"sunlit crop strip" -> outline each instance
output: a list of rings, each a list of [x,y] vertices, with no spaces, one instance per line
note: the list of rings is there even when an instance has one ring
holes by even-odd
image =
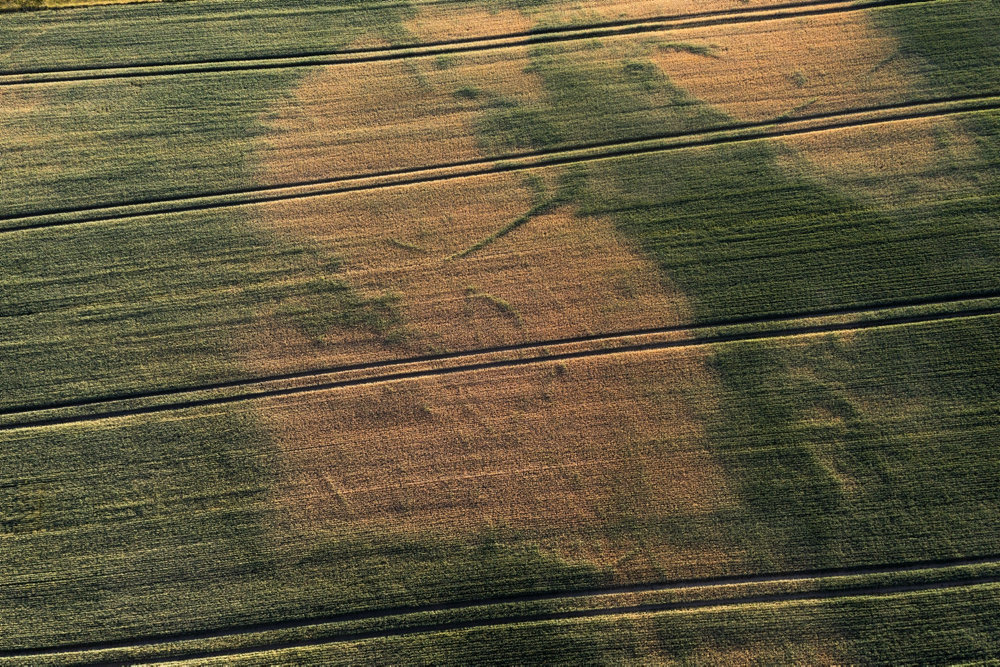
[[[28,70],[0,74],[0,87],[63,82],[75,82],[121,78],[174,76],[206,73],[313,67],[434,57],[510,48],[702,27],[779,20],[837,13],[862,11],[874,8],[940,2],[945,0],[874,0],[867,2],[832,1],[795,3],[671,16],[648,19],[599,22],[592,25],[546,28],[499,36],[479,37],[382,48],[342,49],[333,51],[241,60],[198,60],[127,65],[110,65],[99,68],[67,68]]]
[[[590,162],[724,144],[735,144],[924,118],[955,116],[1000,108],[1000,96],[994,92],[975,96],[820,114],[788,120],[784,119],[734,125],[695,132],[640,138],[630,141],[545,151],[533,151],[486,159],[373,174],[363,174],[342,178],[194,196],[130,202],[115,205],[67,209],[54,209],[25,216],[0,217],[0,234],[89,223],[119,221],[142,216],[217,209],[259,203],[299,199],[412,185],[561,165]]]

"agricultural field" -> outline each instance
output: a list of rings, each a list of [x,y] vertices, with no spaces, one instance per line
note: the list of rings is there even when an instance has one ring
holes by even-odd
[[[81,0],[0,0],[0,665],[189,664],[930,664],[1000,660],[1000,64],[1000,7],[995,0],[206,0],[110,3]]]

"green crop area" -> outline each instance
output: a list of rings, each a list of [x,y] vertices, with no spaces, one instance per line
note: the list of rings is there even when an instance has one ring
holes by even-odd
[[[1000,660],[1000,30],[995,0],[764,1],[572,0],[201,0],[125,3],[0,1],[0,665],[195,664],[979,664]]]

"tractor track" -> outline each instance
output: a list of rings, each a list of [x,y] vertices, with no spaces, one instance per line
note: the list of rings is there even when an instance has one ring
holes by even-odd
[[[1000,109],[1000,93],[992,92],[972,96],[950,97],[759,121],[716,126],[692,132],[672,133],[607,142],[597,142],[451,163],[351,175],[336,178],[156,199],[140,199],[112,204],[42,210],[24,214],[0,216],[0,234],[73,226],[87,223],[110,222],[148,216],[202,211],[415,185],[557,166],[585,163],[696,148],[773,139],[889,123],[952,116]]]
[[[1000,304],[983,303],[977,307],[916,314],[891,314],[893,308],[832,310],[828,315],[808,315],[795,318],[766,318],[738,321],[731,326],[776,325],[772,328],[755,331],[725,331],[726,324],[695,324],[647,330],[642,333],[613,334],[565,339],[561,342],[533,343],[392,361],[377,362],[242,381],[232,381],[203,385],[196,389],[180,389],[122,395],[112,400],[80,400],[30,408],[7,408],[7,416],[22,417],[0,425],[0,432],[90,422],[295,395],[370,385],[603,356],[810,335],[864,330],[1000,314]],[[928,306],[941,306],[961,301],[985,301],[995,297],[983,296],[978,298],[958,297],[922,302]],[[182,399],[152,405],[130,406],[121,403],[166,396]],[[860,321],[814,321],[843,315],[874,316]],[[519,353],[517,357],[479,360],[477,357],[510,352]],[[271,387],[266,385],[287,380],[305,380],[305,384]],[[212,393],[231,388],[246,388],[244,392],[219,396]],[[372,375],[351,376],[351,371],[390,370]],[[75,408],[88,409],[83,413],[58,414],[58,410],[71,410]],[[570,347],[577,344],[591,345],[582,349],[559,350],[560,345]],[[441,361],[464,362],[450,365],[432,365]],[[659,338],[672,335],[684,337]]]
[[[557,26],[491,36],[477,36],[385,47],[351,48],[280,55],[270,55],[241,59],[200,59],[105,65],[94,67],[37,68],[0,73],[0,87],[62,83],[74,83],[99,80],[175,76],[198,74],[322,67],[442,56],[603,38],[724,25],[732,25],[862,11],[878,8],[941,2],[945,0],[866,0],[859,2],[840,0],[823,0],[773,5],[600,22],[583,25]]]
[[[370,620],[406,620],[407,616],[423,613],[455,611],[508,604],[583,599],[617,595],[682,591],[687,589],[790,582],[806,580],[829,581],[854,576],[918,573],[931,574],[959,567],[1000,565],[1000,555],[984,556],[894,564],[790,571],[778,573],[724,576],[554,592],[532,593],[414,606],[352,612],[323,616],[98,642],[76,643],[45,647],[1,650],[0,658],[42,658],[66,654],[150,648],[177,642],[219,639],[284,630],[306,629],[331,624]],[[880,596],[1000,583],[1000,575],[990,574],[929,581],[736,596],[720,596],[700,599],[574,610],[516,614],[496,618],[416,624],[379,630],[346,632],[322,637],[261,642],[236,648],[194,649],[137,659],[144,664],[180,660],[191,660],[408,635],[540,622],[721,607],[868,596]],[[133,660],[109,660],[96,655],[92,661],[81,655],[78,664],[101,665],[133,664]]]
[[[779,313],[756,317],[744,317],[708,320],[697,323],[635,329],[539,340],[513,344],[486,347],[352,364],[348,364],[276,374],[240,378],[214,383],[191,385],[136,392],[120,392],[75,399],[0,408],[0,417],[11,416],[50,410],[89,406],[116,401],[158,398],[197,392],[243,387],[270,382],[294,380],[336,373],[372,370],[399,365],[444,361],[485,354],[506,353],[571,344],[597,342],[638,336],[688,332],[718,327],[763,325],[788,320],[869,314],[892,309],[925,306],[940,306],[968,301],[986,300],[1000,298],[1000,290],[966,293],[929,298],[901,300],[866,304],[862,306],[808,311]]]

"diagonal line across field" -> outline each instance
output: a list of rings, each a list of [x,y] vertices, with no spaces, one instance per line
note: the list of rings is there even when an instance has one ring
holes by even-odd
[[[672,133],[611,142],[597,142],[554,149],[520,152],[497,157],[327,179],[171,198],[137,200],[109,205],[43,210],[26,215],[0,216],[0,234],[91,223],[119,221],[144,216],[201,211],[382,189],[548,167],[623,158],[671,151],[772,139],[873,125],[973,113],[1000,109],[1000,92],[991,92],[978,95],[936,99],[753,122],[727,124],[692,132]]]
[[[125,64],[110,64],[98,67],[42,68],[5,73],[0,73],[0,86],[74,82],[121,78],[150,77],[327,66],[433,57],[563,42],[567,42],[683,29],[788,19],[867,10],[873,8],[939,2],[944,0],[873,0],[862,2],[838,0],[819,0],[775,5],[592,23],[585,25],[556,26],[494,36],[480,36],[386,47],[344,49],[242,59],[198,60]]]
[[[895,304],[880,308],[858,308],[789,317],[768,317],[720,323],[684,325],[632,332],[590,336],[371,363],[253,379],[222,382],[189,389],[163,390],[101,398],[82,399],[49,404],[6,409],[2,414],[9,418],[0,425],[0,431],[81,423],[281,397],[367,385],[586,358],[729,343],[855,331],[996,315],[1000,313],[1000,292],[929,300],[916,304]]]
[[[198,659],[409,635],[552,621],[800,601],[814,601],[858,597],[876,597],[908,593],[970,587],[1000,583],[1000,577],[993,573],[962,572],[959,568],[1000,565],[1000,556],[989,555],[956,559],[765,574],[724,576],[545,593],[534,593],[400,608],[353,612],[317,617],[109,641],[0,651],[0,658],[40,658],[73,653],[79,654],[140,649],[170,649],[169,644],[245,637],[248,641],[236,647],[216,648],[176,647],[168,653],[141,658],[143,663]],[[449,612],[532,602],[578,601],[599,603],[610,600],[612,605],[576,609],[511,613],[472,620],[421,622],[418,615],[436,612]],[[615,606],[613,597],[633,594],[682,592],[702,588],[708,597]],[[809,581],[829,588],[738,594],[739,588],[719,596],[728,587],[789,583]],[[276,639],[253,635],[285,630],[325,630],[324,626],[333,626],[320,636],[291,639]],[[922,576],[927,580],[876,583],[852,583],[850,577],[903,575]],[[396,627],[360,630],[336,628],[336,624],[373,620],[397,623]],[[76,664],[127,664],[105,655],[75,655]]]

